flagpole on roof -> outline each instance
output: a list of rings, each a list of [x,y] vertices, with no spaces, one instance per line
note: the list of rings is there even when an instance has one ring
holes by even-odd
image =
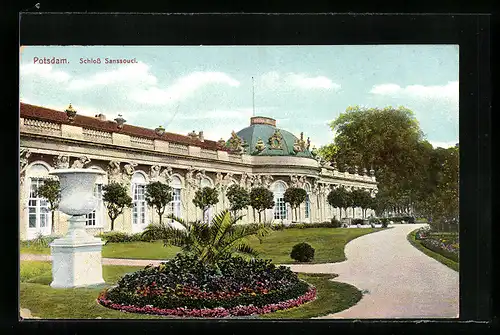
[[[252,98],[253,112],[253,116],[255,116],[255,101],[254,84],[254,78],[252,75]]]

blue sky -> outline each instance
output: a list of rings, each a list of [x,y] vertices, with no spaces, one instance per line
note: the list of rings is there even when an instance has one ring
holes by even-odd
[[[459,66],[457,45],[392,45],[346,46],[136,46],[27,46],[21,48],[20,87],[20,100],[28,103],[63,110],[71,103],[79,113],[93,116],[102,112],[109,120],[121,113],[129,124],[152,128],[162,125],[169,131],[184,134],[194,130],[203,130],[206,138],[214,140],[229,138],[232,130],[237,131],[247,126],[252,115],[252,76],[255,89],[255,114],[276,118],[278,126],[298,135],[303,131],[316,147],[332,142],[333,134],[328,124],[349,106],[356,105],[371,107],[405,106],[414,112],[427,139],[436,146],[450,146],[458,142],[458,88]],[[65,58],[69,64],[39,64],[34,62],[35,56],[40,59]],[[105,64],[105,59],[136,59],[136,64]],[[80,58],[100,60],[101,64],[80,64]]]

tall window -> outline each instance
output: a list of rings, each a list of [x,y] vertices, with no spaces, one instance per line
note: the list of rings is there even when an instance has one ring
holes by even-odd
[[[47,200],[37,195],[37,190],[39,186],[43,185],[43,180],[40,178],[30,178],[30,185],[28,205],[29,221],[28,227],[34,229],[39,229],[42,233],[50,224],[50,217],[49,204]]]
[[[93,212],[86,215],[87,220],[86,222],[86,226],[93,227],[101,227],[102,225],[102,188],[103,184],[95,184],[94,191],[94,195],[98,200],[98,204],[96,208]]]
[[[146,224],[146,218],[147,204],[145,200],[146,180],[144,176],[141,173],[137,172],[132,176],[132,197],[133,201],[132,218],[132,222],[134,230],[141,230]]]
[[[307,193],[305,203],[305,218],[308,219],[310,218],[310,195],[311,189],[309,185],[307,183],[305,186],[305,189]]]
[[[274,219],[287,219],[287,205],[284,200],[285,185],[281,182],[276,182],[273,186],[273,191],[275,204],[274,209]]]
[[[43,179],[48,177],[49,169],[42,164],[33,164],[27,172],[27,202],[27,239],[34,239],[39,234],[46,235],[50,235],[51,231],[51,214],[49,208],[49,204],[47,200],[37,195],[37,190],[43,183]]]
[[[173,198],[171,202],[170,203],[170,208],[169,206],[170,213],[176,216],[177,217],[181,217],[181,190],[182,184],[180,178],[176,176],[173,176],[170,185],[172,188],[172,194]],[[174,221],[170,219],[171,223]]]

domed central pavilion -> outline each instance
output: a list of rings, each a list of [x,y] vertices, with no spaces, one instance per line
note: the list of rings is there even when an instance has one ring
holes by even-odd
[[[259,116],[251,117],[250,126],[242,129],[236,133],[232,132],[232,137],[227,141],[226,145],[229,149],[236,150],[241,146],[241,153],[254,156],[292,156],[313,158],[310,148],[310,139],[304,140],[303,133],[300,134],[300,138],[285,130],[276,127],[276,120],[268,117]]]

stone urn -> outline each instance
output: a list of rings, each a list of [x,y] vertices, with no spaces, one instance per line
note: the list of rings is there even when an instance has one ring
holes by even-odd
[[[57,169],[48,173],[59,178],[61,191],[61,200],[59,206],[60,211],[70,216],[68,220],[68,230],[65,236],[55,240],[50,244],[52,257],[52,267],[53,281],[50,287],[59,288],[85,287],[87,286],[103,284],[101,253],[104,242],[88,234],[85,229],[86,215],[92,212],[98,205],[98,200],[92,195],[97,176],[106,172],[92,169],[76,169]]]

